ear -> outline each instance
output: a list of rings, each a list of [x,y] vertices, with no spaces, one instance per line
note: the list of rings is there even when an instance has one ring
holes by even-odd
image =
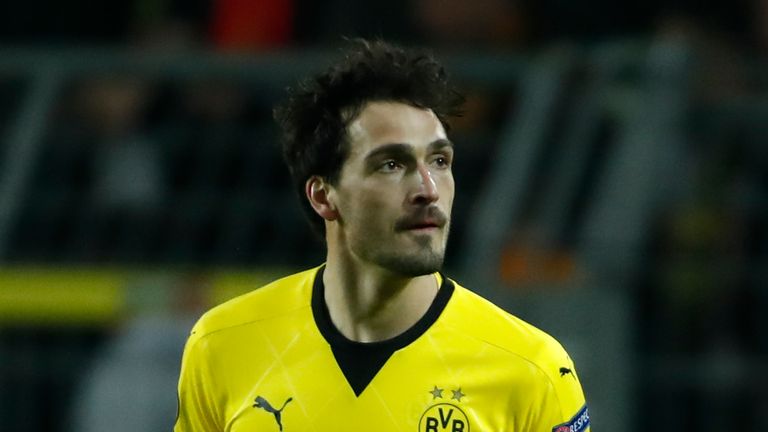
[[[324,219],[328,221],[333,221],[338,219],[338,212],[334,204],[329,198],[331,191],[331,187],[326,180],[318,176],[312,176],[305,182],[305,192],[306,196],[314,210]]]

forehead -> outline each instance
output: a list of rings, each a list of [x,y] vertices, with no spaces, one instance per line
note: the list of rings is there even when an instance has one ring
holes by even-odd
[[[369,102],[363,108],[360,113],[348,126],[348,134],[350,142],[350,156],[358,154],[364,154],[382,145],[394,143],[408,144],[416,148],[426,148],[430,143],[440,139],[446,139],[446,133],[442,124],[434,113],[428,109],[423,109],[397,102]]]

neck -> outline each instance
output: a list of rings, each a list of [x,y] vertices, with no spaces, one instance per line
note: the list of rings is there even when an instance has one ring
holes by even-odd
[[[325,289],[324,297],[333,324],[348,339],[360,342],[374,342],[390,339],[404,332],[415,324],[428,310],[438,291],[437,281],[432,274],[415,277],[404,277],[374,265],[360,263],[351,258],[331,254],[330,249],[323,277]]]

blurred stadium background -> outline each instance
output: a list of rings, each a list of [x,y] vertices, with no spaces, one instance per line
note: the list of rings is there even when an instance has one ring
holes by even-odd
[[[284,273],[320,263],[324,252],[304,223],[279,155],[269,111],[288,83],[328,64],[337,54],[342,35],[374,37],[433,47],[468,94],[467,115],[455,122],[457,198],[446,273],[559,338],[578,363],[596,430],[717,431],[754,430],[764,424],[768,405],[768,149],[768,0],[694,1],[426,0],[251,0],[9,1],[0,3],[0,431],[150,431],[170,428],[175,411],[175,379],[185,333],[200,311]]]

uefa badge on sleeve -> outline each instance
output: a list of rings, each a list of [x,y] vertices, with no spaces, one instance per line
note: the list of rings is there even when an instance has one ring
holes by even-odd
[[[590,424],[590,419],[588,410],[585,404],[571,419],[571,420],[566,423],[561,424],[553,427],[552,432],[580,432],[585,431]]]

